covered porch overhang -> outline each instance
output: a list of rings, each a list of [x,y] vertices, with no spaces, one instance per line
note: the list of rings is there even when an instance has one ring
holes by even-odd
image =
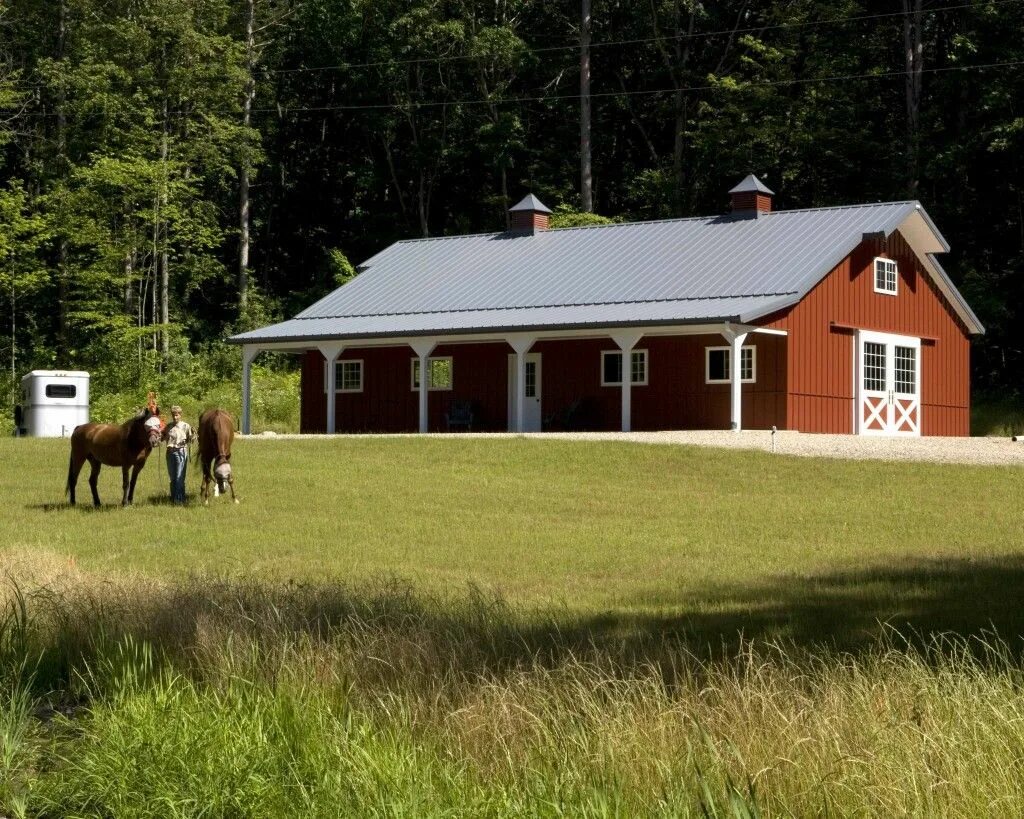
[[[515,431],[525,432],[526,356],[538,341],[609,339],[623,352],[623,362],[628,362],[630,354],[642,337],[720,334],[730,346],[732,362],[740,362],[740,349],[752,334],[787,336],[786,331],[726,319],[697,323],[512,330],[466,333],[434,333],[429,335],[328,338],[261,339],[254,341],[238,340],[243,355],[241,432],[249,435],[251,428],[251,366],[258,353],[269,351],[302,354],[318,350],[327,363],[327,372],[331,373],[343,352],[365,349],[409,347],[419,359],[419,372],[427,373],[429,356],[438,346],[499,343],[508,345],[514,353],[515,393],[509,426]],[[730,427],[738,432],[742,427],[742,384],[740,366],[730,368]],[[632,379],[624,375],[621,386],[621,430],[628,433],[632,427]],[[428,384],[426,378],[419,378],[418,415],[420,434],[428,431]],[[335,434],[335,390],[326,389],[326,433]],[[629,369],[623,364],[624,374]]]

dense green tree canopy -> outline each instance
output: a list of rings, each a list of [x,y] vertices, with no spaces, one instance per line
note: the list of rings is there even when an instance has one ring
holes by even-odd
[[[579,3],[550,0],[0,0],[0,310],[7,396],[16,377],[33,366],[81,367],[96,372],[99,388],[124,389],[150,382],[180,358],[203,353],[223,362],[215,347],[228,331],[292,313],[356,273],[351,264],[404,237],[501,229],[509,206],[532,190],[569,224],[580,223],[579,174]],[[919,197],[955,248],[945,264],[990,331],[974,347],[975,384],[984,389],[1020,389],[1024,356],[1017,331],[1024,317],[1024,0],[935,4],[906,0],[898,7],[864,0],[702,3],[683,0],[626,3],[593,1],[591,42],[594,209],[615,220],[721,213],[729,186],[754,171],[774,189],[782,209]]]

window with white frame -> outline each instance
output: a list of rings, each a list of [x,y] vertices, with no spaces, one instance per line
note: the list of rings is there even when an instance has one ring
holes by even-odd
[[[601,351],[601,386],[622,386],[622,368],[623,356],[621,351]],[[646,385],[648,381],[648,367],[647,350],[632,350],[631,355],[631,385]]]
[[[345,359],[335,361],[335,374],[334,383],[336,392],[351,393],[363,391],[363,360]],[[325,373],[325,392],[326,390],[326,374],[327,366],[325,361],[324,367]]]
[[[874,291],[879,293],[896,295],[898,283],[897,264],[895,260],[879,257],[874,259]]]
[[[453,358],[449,357],[434,357],[428,358],[427,366],[428,378],[427,382],[428,390],[451,390],[453,386]],[[420,387],[420,360],[417,356],[411,359],[411,390],[418,391]]]
[[[731,379],[731,347],[706,347],[706,383],[729,383]],[[742,383],[756,383],[756,348],[752,346],[743,346],[741,350],[740,375]]]

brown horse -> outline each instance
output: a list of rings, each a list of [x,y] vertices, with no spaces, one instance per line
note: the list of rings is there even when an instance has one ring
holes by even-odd
[[[226,411],[219,409],[210,409],[203,412],[199,420],[199,450],[203,475],[201,494],[204,505],[208,505],[210,481],[215,480],[220,494],[226,494],[226,486],[230,486],[233,502],[238,503],[234,488],[232,470],[230,463],[231,447],[234,435],[234,424],[232,418]]]
[[[76,504],[75,490],[79,474],[85,462],[89,462],[91,469],[89,480],[94,506],[100,506],[97,483],[101,465],[122,467],[123,485],[122,505],[131,505],[137,478],[151,452],[160,442],[159,410],[154,411],[148,408],[135,417],[120,425],[89,423],[77,426],[71,436],[71,450],[66,491],[70,498],[71,506]],[[129,482],[129,468],[132,474]]]

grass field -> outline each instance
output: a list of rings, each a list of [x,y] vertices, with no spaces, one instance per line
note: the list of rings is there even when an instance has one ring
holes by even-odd
[[[146,465],[131,509],[120,509],[120,473],[104,468],[100,510],[63,504],[67,442],[0,439],[1,563],[8,575],[8,612],[0,631],[0,721],[0,814],[49,815],[719,815],[863,814],[982,815],[1024,809],[1021,635],[1024,631],[1024,476],[1019,469],[784,458],[750,451],[525,440],[356,439],[241,440],[232,458],[241,502],[169,507],[162,462]]]

